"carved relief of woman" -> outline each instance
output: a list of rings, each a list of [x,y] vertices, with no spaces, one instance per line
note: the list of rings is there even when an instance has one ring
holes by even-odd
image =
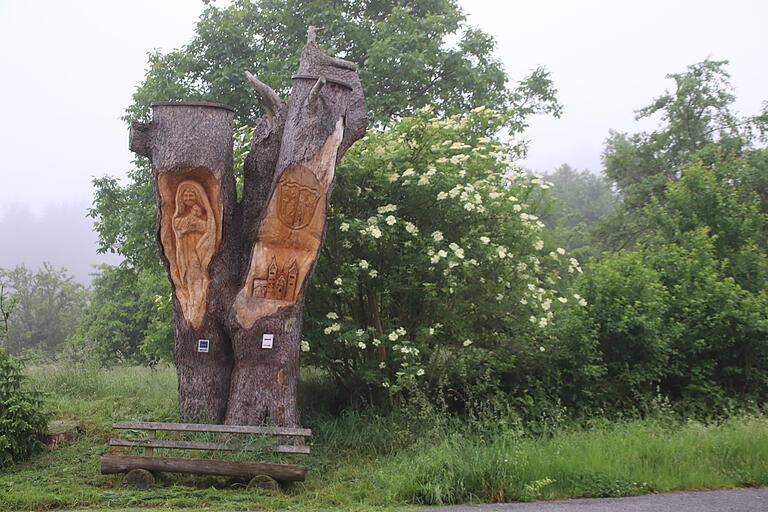
[[[208,281],[207,268],[215,250],[216,234],[216,222],[207,195],[202,187],[195,181],[188,180],[179,184],[176,192],[175,211],[172,222],[176,252],[176,269],[177,285],[184,289],[187,301],[183,306],[191,313],[190,318],[202,306]]]

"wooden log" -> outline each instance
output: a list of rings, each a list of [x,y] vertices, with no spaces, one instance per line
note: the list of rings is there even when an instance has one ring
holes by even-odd
[[[113,423],[113,428],[118,429],[153,430],[199,432],[209,432],[243,434],[266,434],[286,436],[312,436],[311,429],[283,427],[209,424],[186,423],[140,422],[123,421]]]
[[[117,438],[110,438],[109,442],[109,446],[156,448],[201,450],[216,451],[258,451],[262,448],[257,445],[253,445],[238,443],[225,443],[203,442],[183,441],[161,440],[148,439],[144,440],[133,440]],[[310,454],[310,447],[306,446],[283,445],[267,446],[270,451],[277,453],[296,454]]]
[[[279,481],[304,481],[306,477],[307,467],[296,465],[270,464],[254,462],[183,458],[132,456],[105,455],[101,459],[101,474],[108,474],[123,473],[136,469],[142,469],[154,472],[169,472],[246,477],[251,479],[257,475],[267,475]]]

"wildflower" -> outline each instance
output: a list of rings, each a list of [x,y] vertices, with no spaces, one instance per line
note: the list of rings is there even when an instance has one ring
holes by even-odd
[[[338,323],[334,323],[334,324],[324,329],[324,333],[327,335],[340,330],[340,326]]]
[[[393,204],[388,204],[377,208],[378,213],[382,214],[385,213],[393,212],[397,210],[397,206]]]

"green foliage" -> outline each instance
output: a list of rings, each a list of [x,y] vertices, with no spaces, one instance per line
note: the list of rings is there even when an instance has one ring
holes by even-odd
[[[91,302],[77,331],[70,341],[76,350],[92,349],[101,364],[114,364],[124,361],[145,362],[149,359],[167,358],[166,347],[172,346],[172,335],[168,330],[169,309],[164,303],[170,295],[170,285],[161,270],[155,272],[137,271],[125,264],[118,266],[101,265],[99,274],[94,278]]]
[[[290,89],[291,79],[310,25],[324,27],[319,42],[324,51],[358,64],[371,122],[385,125],[426,105],[435,105],[442,114],[453,114],[482,104],[516,114],[508,119],[516,132],[530,113],[542,111],[559,114],[560,107],[554,99],[554,90],[546,72],[540,68],[521,81],[516,91],[507,90],[507,77],[500,62],[491,56],[495,46],[493,38],[481,30],[464,25],[465,17],[455,0],[435,0],[334,2],[326,0],[239,0],[226,7],[209,6],[200,17],[193,40],[181,48],[165,54],[157,51],[150,54],[146,77],[134,95],[134,103],[128,110],[127,119],[147,119],[150,102],[164,100],[205,100],[229,104],[238,110],[241,125],[254,125],[261,112],[259,101],[243,77],[243,71],[248,70],[285,97]],[[445,43],[448,38],[457,41],[452,46]]]
[[[15,303],[14,311],[8,322],[7,349],[11,353],[27,352],[50,358],[62,347],[67,338],[77,328],[83,311],[88,302],[89,294],[85,287],[74,281],[74,277],[68,274],[65,269],[56,269],[47,262],[35,273],[22,264],[11,270],[0,269],[0,283],[5,290],[12,291]]]
[[[616,422],[592,419],[584,427],[567,421],[543,435],[530,435],[514,415],[479,416],[467,422],[437,414],[395,414],[384,417],[367,411],[350,411],[340,416],[306,415],[305,426],[314,429],[313,457],[296,462],[308,465],[312,477],[278,494],[252,492],[243,481],[194,475],[164,474],[159,485],[145,491],[123,487],[120,475],[99,475],[98,464],[114,420],[176,420],[175,369],[160,364],[155,368],[118,366],[108,369],[78,366],[50,365],[30,368],[33,387],[47,391],[50,406],[59,417],[77,417],[85,429],[77,441],[0,474],[0,509],[33,510],[60,508],[96,508],[114,510],[134,510],[138,507],[183,507],[233,510],[258,508],[315,511],[394,511],[426,503],[486,502],[602,496],[614,496],[685,489],[749,487],[768,485],[768,420],[763,413],[740,414],[710,422],[682,421],[660,411],[656,418]]]
[[[752,292],[744,288],[724,272],[728,266],[717,258],[713,237],[702,229],[689,232],[676,243],[660,243],[608,256],[588,267],[576,284],[576,289],[590,305],[583,310],[573,310],[567,333],[574,338],[569,349],[583,368],[576,368],[572,382],[584,393],[572,401],[610,409],[643,409],[659,397],[672,400],[676,407],[702,413],[728,409],[738,403],[764,403],[768,396],[768,295],[764,289]]]
[[[562,248],[551,247],[541,238],[544,225],[535,214],[544,183],[538,178],[529,179],[509,161],[519,154],[521,147],[502,144],[486,136],[504,123],[503,116],[481,106],[466,114],[440,120],[427,107],[382,131],[372,131],[346,155],[340,166],[325,246],[309,297],[306,336],[310,349],[308,360],[332,373],[347,393],[370,399],[407,388],[425,388],[444,393],[447,404],[461,406],[472,396],[489,396],[499,391],[510,391],[520,382],[523,370],[515,360],[540,349],[540,333],[567,301],[561,276],[580,271],[577,261],[566,256]]]
[[[550,174],[543,175],[552,186],[549,192],[550,204],[542,219],[548,227],[553,231],[552,235],[556,240],[560,240],[566,249],[573,251],[577,258],[585,260],[594,253],[593,227],[616,209],[619,204],[619,198],[612,190],[610,182],[602,176],[587,170],[579,171],[566,164],[564,164]]]
[[[46,431],[47,425],[47,416],[43,411],[42,394],[25,389],[25,378],[21,364],[13,359],[0,346],[0,468],[26,460],[43,447],[42,438]]]
[[[654,201],[664,204],[667,186],[681,179],[685,165],[698,162],[707,167],[715,168],[724,161],[741,161],[750,166],[765,169],[765,157],[757,147],[758,135],[764,135],[768,124],[768,115],[739,118],[731,107],[735,99],[726,69],[727,61],[706,60],[688,67],[685,73],[667,75],[675,82],[675,91],[665,93],[648,106],[638,111],[638,119],[660,116],[662,122],[656,131],[631,134],[611,132],[604,149],[605,176],[621,191],[622,206],[613,218],[602,227],[603,247],[614,249],[642,239],[652,224],[644,220],[643,209]],[[753,172],[749,177],[743,176],[730,185],[738,187],[747,183],[765,190],[765,172]]]

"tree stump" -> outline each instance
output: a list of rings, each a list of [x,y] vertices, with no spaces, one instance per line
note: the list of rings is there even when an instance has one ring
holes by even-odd
[[[229,106],[210,103],[154,103],[151,124],[133,123],[129,142],[132,150],[151,159],[157,206],[157,237],[162,258],[173,286],[175,357],[179,382],[181,414],[192,420],[251,425],[267,422],[280,426],[298,426],[297,389],[302,318],[306,290],[325,237],[327,211],[335,179],[335,168],[345,151],[364,134],[367,121],[361,85],[354,64],[322,54],[317,45],[317,29],[310,26],[289,101],[282,100],[271,88],[245,72],[262,100],[267,114],[258,121],[244,169],[243,199],[237,200],[232,165],[232,130],[235,114]]]

